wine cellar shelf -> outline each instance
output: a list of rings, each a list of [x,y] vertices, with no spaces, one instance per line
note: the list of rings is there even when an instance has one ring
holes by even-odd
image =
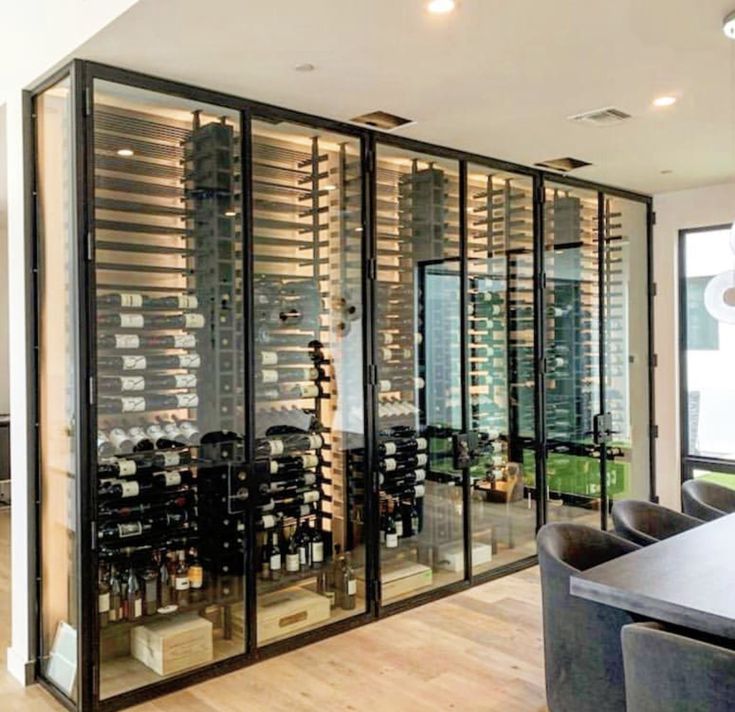
[[[79,709],[113,709],[142,700],[200,673],[256,660],[259,648],[285,649],[532,562],[538,525],[557,520],[603,525],[613,498],[650,495],[648,322],[630,315],[647,306],[651,202],[645,197],[567,181],[535,170],[483,161],[354,127],[221,97],[222,106],[194,89],[182,96],[120,71],[79,62],[70,69],[89,93],[88,110],[76,103],[68,77],[36,94],[37,253],[40,540],[43,571],[39,633],[40,676]],[[90,170],[79,182],[70,181],[71,151],[81,150]],[[74,248],[74,206],[84,210],[83,250]],[[76,145],[72,127],[75,114],[88,141]],[[93,641],[74,654],[77,636]]]

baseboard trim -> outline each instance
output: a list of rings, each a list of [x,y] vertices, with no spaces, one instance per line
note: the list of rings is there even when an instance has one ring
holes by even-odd
[[[19,656],[13,648],[9,647],[6,652],[7,658],[6,667],[11,676],[23,686],[29,686],[35,682],[35,662],[27,660],[23,657]]]

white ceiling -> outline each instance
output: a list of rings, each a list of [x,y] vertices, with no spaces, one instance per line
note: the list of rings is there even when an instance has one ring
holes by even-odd
[[[426,14],[423,0],[141,0],[81,47],[76,55],[341,120],[378,108],[417,120],[415,125],[399,131],[406,136],[526,164],[562,156],[574,156],[595,164],[574,173],[580,177],[651,193],[735,180],[735,43],[722,35],[721,22],[735,0],[460,0],[457,12],[443,18]],[[627,123],[605,128],[572,124],[567,116],[612,105],[633,115]],[[653,109],[651,99],[664,93],[681,97],[672,109]],[[308,62],[317,66],[312,73],[296,72],[294,66]]]

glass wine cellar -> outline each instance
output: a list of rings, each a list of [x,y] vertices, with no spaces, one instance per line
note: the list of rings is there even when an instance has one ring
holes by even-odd
[[[77,61],[27,96],[33,191],[37,193],[30,248],[35,284],[35,404],[38,502],[38,677],[73,709],[116,709],[534,563],[536,529],[547,521],[575,521],[603,528],[615,499],[652,497],[650,199],[546,173],[103,66]]]

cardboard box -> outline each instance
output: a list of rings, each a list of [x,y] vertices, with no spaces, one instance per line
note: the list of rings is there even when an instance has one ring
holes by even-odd
[[[206,664],[213,660],[213,626],[211,622],[195,614],[179,615],[174,618],[134,627],[131,633],[131,655],[161,676],[173,674],[189,668]]]

